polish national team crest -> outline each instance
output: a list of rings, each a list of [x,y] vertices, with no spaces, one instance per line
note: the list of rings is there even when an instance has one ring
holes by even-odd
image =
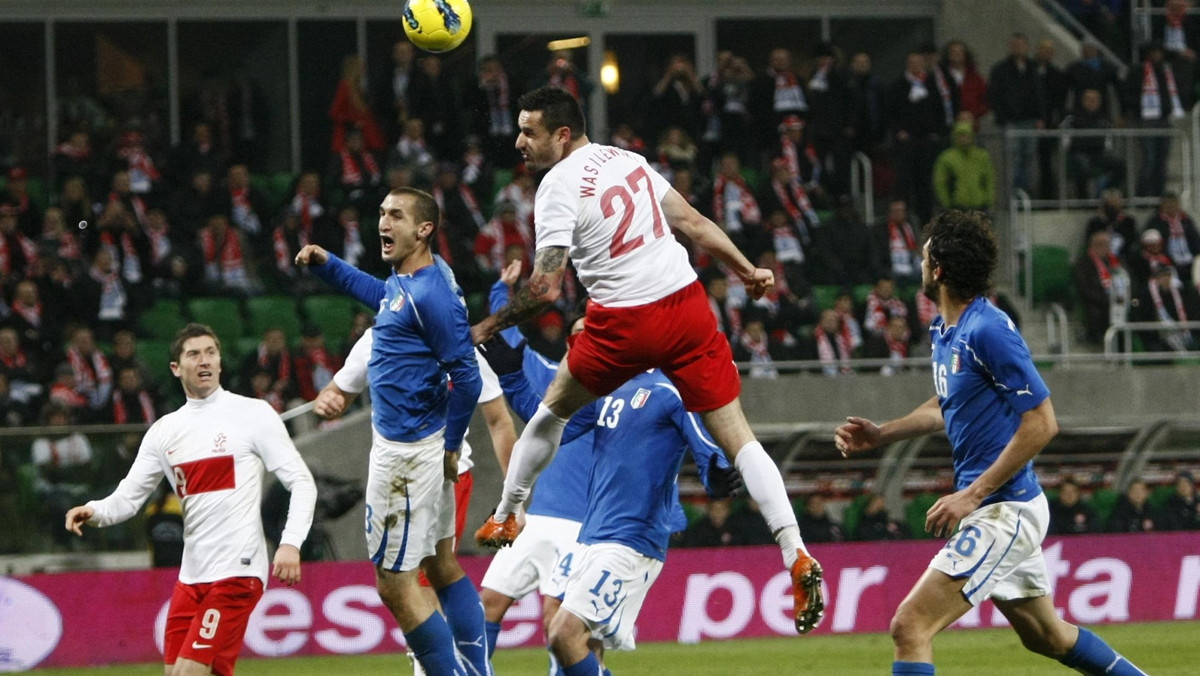
[[[631,399],[631,404],[632,408],[637,409],[644,407],[651,393],[648,389],[640,388]]]
[[[223,453],[227,450],[225,446],[227,441],[227,437],[224,433],[220,433],[213,439],[213,444],[212,453]]]
[[[952,355],[950,365],[950,370],[952,374],[956,374],[960,371],[961,367],[960,355],[956,351]]]
[[[397,296],[391,301],[390,307],[391,311],[396,312],[400,311],[404,306],[406,302],[406,297],[403,292],[398,292]]]

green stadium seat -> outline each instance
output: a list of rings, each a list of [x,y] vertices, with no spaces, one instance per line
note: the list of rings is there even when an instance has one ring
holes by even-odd
[[[338,346],[344,344],[351,331],[354,312],[359,309],[368,310],[363,305],[348,297],[334,295],[306,296],[302,301],[302,308],[307,319],[320,327],[329,346]]]
[[[1096,512],[1096,520],[1097,524],[1101,529],[1106,528],[1108,524],[1115,506],[1121,495],[1114,489],[1108,488],[1096,489],[1088,501]]]
[[[843,528],[846,535],[847,539],[858,539],[858,525],[862,515],[868,503],[872,496],[870,493],[864,493],[855,497],[847,507],[843,514],[842,518]]]
[[[234,343],[226,348],[226,352],[231,355],[234,364],[239,365],[246,356],[257,352],[259,344],[261,343],[261,338],[256,336],[249,336],[237,339]]]
[[[813,294],[818,310],[832,309],[837,296],[840,293],[841,287],[834,285],[813,285]]]
[[[741,167],[741,173],[748,186],[752,191],[756,191],[759,186],[760,175],[756,168],[749,167]]]
[[[194,321],[210,326],[224,344],[228,344],[245,335],[245,324],[238,301],[232,298],[197,298],[188,302],[187,307],[188,313]]]
[[[1165,506],[1167,501],[1175,492],[1174,483],[1163,485],[1153,488],[1147,500],[1148,503],[1153,509],[1161,511]]]
[[[1065,247],[1048,245],[1034,245],[1032,252],[1032,296],[1034,302],[1058,302],[1069,303],[1071,299],[1071,277],[1072,273],[1069,252]],[[1025,289],[1024,269],[1019,276],[1019,287]]]
[[[854,286],[852,290],[853,299],[856,306],[862,306],[866,304],[868,297],[874,288],[874,285],[868,284],[860,284]]]
[[[288,172],[279,172],[270,176],[271,191],[274,195],[276,200],[276,207],[279,208],[291,197],[294,190],[292,184],[296,177]]]
[[[932,534],[925,532],[926,513],[940,497],[938,493],[924,492],[915,496],[905,507],[905,522],[914,538],[931,538]]]
[[[138,326],[142,335],[153,339],[168,340],[172,339],[177,331],[185,326],[187,321],[184,315],[181,303],[177,300],[161,299],[145,310],[138,316]]]
[[[262,296],[247,299],[245,303],[249,335],[259,339],[268,328],[282,328],[290,344],[299,341],[301,330],[301,322],[296,302],[292,297],[284,296]]]
[[[166,393],[175,389],[174,384],[175,378],[170,369],[171,356],[170,351],[171,339],[139,339],[136,344],[136,353],[146,364],[153,383],[161,392]]]

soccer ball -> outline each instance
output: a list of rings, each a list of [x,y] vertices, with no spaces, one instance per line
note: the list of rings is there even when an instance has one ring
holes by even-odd
[[[472,26],[472,10],[467,0],[407,0],[405,5],[404,20],[404,29],[409,40],[417,47],[430,52],[444,52],[457,48],[466,38]]]

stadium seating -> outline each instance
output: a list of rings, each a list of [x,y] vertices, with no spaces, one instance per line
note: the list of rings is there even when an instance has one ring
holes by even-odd
[[[1109,522],[1113,511],[1120,497],[1120,495],[1117,490],[1109,488],[1103,488],[1095,491],[1090,498],[1090,503],[1096,514],[1096,522],[1099,528],[1103,529],[1107,528]]]
[[[925,530],[926,513],[941,496],[939,493],[923,492],[916,495],[905,507],[905,522],[913,538],[929,538],[934,537]]]
[[[843,513],[842,520],[843,529],[846,535],[847,539],[858,539],[858,525],[867,504],[873,495],[869,493],[864,493],[857,496],[852,500]]]
[[[299,340],[301,331],[301,324],[295,301],[292,297],[282,296],[262,296],[247,299],[245,305],[248,323],[249,334],[259,339],[267,329],[272,328],[282,329],[286,335],[289,343],[295,343]]]
[[[833,285],[813,285],[813,294],[816,305],[819,310],[832,309],[837,296],[840,291],[840,287]]]
[[[328,345],[335,348],[342,346],[350,334],[353,314],[357,309],[367,309],[363,305],[352,299],[344,296],[330,295],[305,297],[302,302],[302,308],[307,319],[320,327],[326,339]]]
[[[166,340],[172,339],[177,331],[183,327],[186,323],[181,304],[178,300],[160,299],[138,317],[138,326],[142,335],[153,339]]]
[[[1065,247],[1046,245],[1034,245],[1032,253],[1032,295],[1034,302],[1051,302],[1070,303],[1072,299],[1071,294],[1071,272],[1070,254]],[[1020,279],[1020,288],[1025,289],[1025,282],[1023,270]]]
[[[169,363],[171,358],[170,351],[171,338],[155,339],[138,339],[136,346],[136,353],[147,365],[150,377],[161,392],[166,393],[173,389],[172,384],[174,377],[170,370]]]
[[[189,301],[187,305],[188,314],[195,321],[210,326],[224,344],[230,344],[238,338],[245,335],[245,323],[237,300],[230,298],[197,298]]]

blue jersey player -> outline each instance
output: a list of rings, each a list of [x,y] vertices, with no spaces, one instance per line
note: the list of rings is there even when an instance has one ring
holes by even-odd
[[[1034,366],[1028,348],[1010,318],[985,298],[997,260],[997,244],[988,219],[982,212],[950,211],[937,216],[927,227],[922,266],[923,292],[937,303],[940,315],[931,325],[933,377],[936,395],[907,415],[879,426],[864,418],[850,417],[836,431],[836,445],[844,456],[944,429],[952,446],[956,492],[939,499],[927,512],[926,529],[936,536],[953,534],[897,610],[890,627],[894,646],[893,675],[934,675],[932,638],[989,596],[1015,629],[1026,648],[1088,675],[1130,676],[1144,674],[1093,633],[1059,619],[1050,596],[1052,589],[1041,547],[1049,521],[1048,504],[1033,471],[1032,460],[1058,431],[1049,391]]]
[[[725,470],[730,466],[695,414],[687,411],[678,392],[662,371],[650,370],[634,377],[610,394],[580,410],[568,422],[563,437],[565,443],[591,431],[594,435],[593,462],[589,477],[585,514],[576,549],[558,561],[555,573],[565,577],[561,607],[550,622],[550,646],[566,676],[592,676],[603,672],[597,656],[589,648],[589,640],[596,635],[606,648],[634,649],[634,625],[646,595],[662,568],[670,535],[680,529],[677,478],[685,449],[691,449],[704,481],[712,463]],[[522,374],[504,364],[513,362],[506,344],[494,339],[480,347],[498,375],[513,408],[524,420],[532,417],[541,401]]]
[[[313,244],[298,252],[296,264],[311,265],[317,275],[377,311],[367,376],[373,405],[373,439],[366,492],[368,552],[375,566],[378,591],[426,672],[432,676],[490,674],[482,610],[476,590],[453,556],[455,506],[452,482],[456,482],[459,450],[480,393],[481,384],[462,294],[447,264],[430,252],[429,244],[440,221],[440,208],[429,193],[403,187],[390,192],[381,203],[379,227],[383,260],[394,270],[385,282],[356,269]],[[426,557],[435,557],[436,563],[425,568],[446,614],[445,619],[418,587],[418,570]],[[456,642],[464,659],[460,663],[455,650]]]

